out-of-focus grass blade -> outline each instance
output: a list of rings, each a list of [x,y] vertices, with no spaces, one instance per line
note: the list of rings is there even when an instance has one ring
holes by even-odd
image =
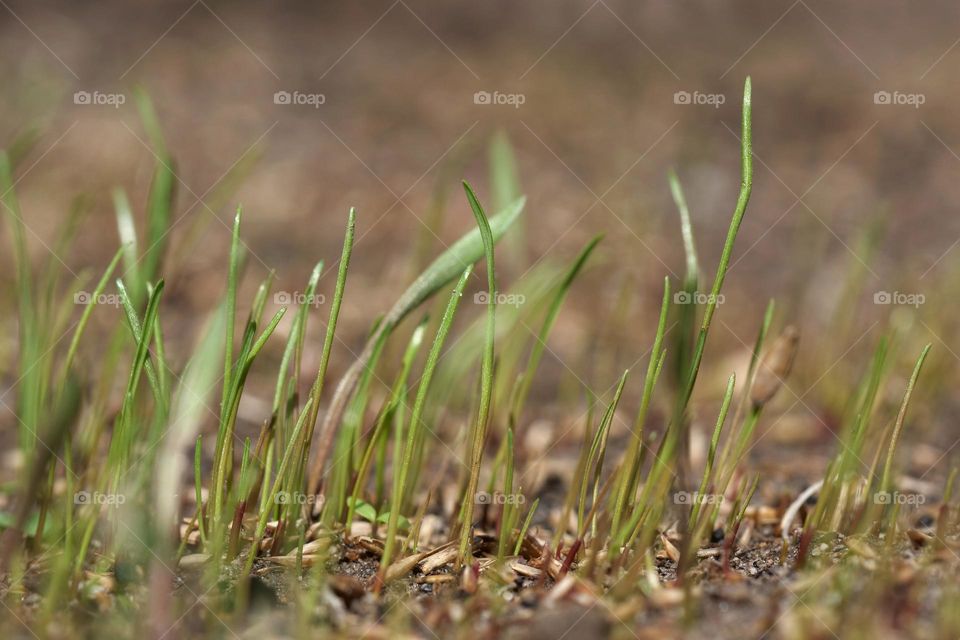
[[[681,220],[681,232],[686,262],[686,268],[682,288],[677,297],[679,316],[677,329],[674,333],[673,362],[674,383],[677,389],[683,388],[691,361],[698,304],[697,298],[699,283],[699,267],[688,206],[679,179],[672,169],[668,175],[670,190]],[[686,485],[689,479],[688,430],[685,424],[677,426],[682,433],[679,444],[678,461],[678,480],[684,490],[689,489]],[[674,419],[681,421],[687,420],[685,416],[679,409]],[[682,394],[677,394],[678,406],[682,401]]]
[[[78,322],[65,358],[61,375],[62,380],[67,375],[75,357],[81,338],[96,305],[96,301],[100,298],[123,253],[122,247],[116,253],[94,289],[91,293]]]
[[[491,199],[494,211],[504,210],[522,196],[518,167],[513,149],[509,139],[505,131],[500,130],[492,138],[489,149],[489,169],[491,192]],[[525,244],[525,226],[521,220],[505,240],[505,245],[511,255],[516,255],[521,252]]]
[[[40,412],[43,401],[43,383],[40,377],[43,368],[38,366],[42,350],[38,322],[38,310],[35,306],[33,279],[26,239],[26,230],[14,188],[11,162],[6,152],[0,150],[0,200],[11,229],[17,277],[17,295],[19,318],[18,326],[20,345],[19,366],[21,391],[17,400],[17,414],[20,419],[21,429],[20,438],[23,451],[32,451],[40,419]]]
[[[176,182],[171,158],[166,161],[157,163],[148,198],[147,213],[148,224],[146,242],[147,246],[143,260],[143,272],[146,279],[151,281],[159,276],[163,256],[167,246],[168,233],[176,192]]]
[[[697,306],[695,298],[699,284],[699,267],[688,206],[679,179],[672,169],[668,175],[671,194],[677,208],[681,222],[681,232],[686,262],[686,268],[682,288],[678,296],[680,317],[678,323],[673,354],[675,374],[678,389],[683,383],[691,357]]]
[[[81,388],[76,379],[68,378],[63,389],[59,390],[57,403],[50,415],[45,419],[50,422],[45,425],[42,440],[45,446],[36,448],[28,465],[28,476],[21,486],[21,493],[17,501],[12,525],[0,535],[0,574],[9,577],[7,571],[15,562],[14,556],[19,555],[19,548],[27,520],[39,493],[41,485],[48,474],[48,466],[57,454],[80,410]]]
[[[118,233],[123,251],[124,272],[123,277],[125,281],[130,283],[131,300],[135,308],[139,308],[139,304],[145,294],[144,282],[141,278],[139,260],[137,235],[132,210],[127,196],[123,189],[115,188],[112,193],[113,200],[117,222]]]
[[[514,152],[506,132],[501,130],[492,139],[489,150],[492,202],[496,211],[504,210],[522,196],[518,170]],[[517,233],[516,229],[513,233]]]
[[[564,276],[551,303],[538,335],[534,342],[527,362],[527,366],[522,376],[519,389],[515,397],[512,419],[516,423],[520,418],[520,414],[525,404],[534,377],[551,331],[567,294],[572,284],[597,245],[602,238],[601,234],[591,240],[578,256]]]
[[[40,137],[40,127],[32,126],[17,134],[8,147],[7,152],[10,165],[12,168],[16,168],[30,152],[33,149]]]
[[[932,346],[929,342],[923,349],[918,359],[904,394],[895,423],[889,446],[880,486],[882,491],[892,491],[892,468],[895,451],[899,440],[908,406],[915,386],[924,362]]]
[[[686,269],[685,278],[690,279],[697,279],[699,267],[688,206],[678,176],[672,169],[668,175],[671,193],[681,219],[681,231],[686,261]]]
[[[154,472],[158,516],[156,521],[160,523],[176,521],[178,505],[178,492],[168,489],[182,486],[182,477],[185,467],[183,452],[197,436],[209,400],[213,394],[223,350],[222,334],[225,329],[225,310],[222,305],[213,315],[203,338],[189,362],[173,396],[168,430],[163,438],[157,464]],[[161,526],[158,539],[162,540],[166,532]],[[197,504],[199,510],[201,503],[198,499]]]
[[[479,229],[474,229],[455,242],[424,271],[397,301],[385,317],[384,324],[394,325],[400,321],[421,303],[459,275],[468,266],[473,264],[484,255],[484,243]],[[498,241],[519,217],[525,204],[525,198],[520,198],[500,213],[489,219],[489,226],[493,243]]]
[[[146,248],[142,264],[142,271],[144,279],[149,282],[158,277],[162,258],[165,252],[172,210],[176,192],[176,179],[173,159],[168,153],[166,145],[154,106],[147,92],[142,87],[136,87],[133,93],[137,108],[145,130],[157,157],[157,161],[148,197],[147,216]]]
[[[133,92],[134,98],[138,112],[152,146],[155,153],[162,158],[167,155],[166,146],[162,133],[162,130],[153,103],[145,89],[142,87],[136,87]]]

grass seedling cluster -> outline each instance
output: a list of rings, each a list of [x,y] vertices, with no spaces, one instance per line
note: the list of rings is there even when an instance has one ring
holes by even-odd
[[[498,136],[491,150],[491,217],[470,185],[463,182],[471,229],[432,261],[384,314],[371,321],[366,341],[338,381],[328,380],[344,302],[350,298],[358,213],[350,209],[320,345],[309,344],[315,300],[328,270],[321,261],[305,277],[304,302],[271,308],[275,277],[267,273],[250,302],[240,299],[248,264],[239,207],[234,217],[222,293],[182,368],[168,358],[164,271],[173,268],[167,245],[175,204],[176,174],[151,102],[140,92],[137,104],[157,160],[139,237],[137,211],[122,189],[112,193],[120,246],[102,273],[65,287],[58,263],[31,264],[13,176],[22,153],[0,153],[0,180],[14,262],[18,325],[16,444],[22,466],[0,540],[4,604],[21,611],[29,593],[39,593],[39,605],[29,610],[32,626],[55,635],[77,606],[111,600],[103,618],[83,622],[92,633],[134,629],[162,638],[193,610],[175,588],[182,584],[213,616],[191,623],[206,629],[243,624],[265,577],[281,572],[298,634],[335,625],[330,599],[392,601],[417,584],[458,594],[500,610],[525,588],[599,598],[627,612],[638,595],[648,604],[676,590],[690,607],[697,597],[694,577],[712,557],[729,577],[731,562],[760,520],[755,496],[764,479],[749,464],[758,429],[802,352],[799,330],[788,323],[780,330],[772,300],[763,313],[744,376],[730,372],[710,424],[702,464],[691,463],[695,394],[753,184],[751,80],[743,88],[740,189],[708,294],[704,295],[691,213],[676,173],[668,174],[687,264],[681,283],[666,279],[643,371],[618,371],[605,393],[579,384],[586,411],[573,420],[580,439],[559,496],[540,495],[529,472],[543,457],[532,443],[538,405],[530,406],[564,302],[603,245],[597,235],[567,264],[542,264],[503,290],[528,301],[523,307],[500,304],[502,255],[515,259],[522,245],[524,200],[510,143]],[[882,339],[843,415],[841,443],[823,478],[784,512],[782,563],[803,568],[817,539],[835,534],[890,542],[900,532],[896,454],[929,345],[922,350],[895,414],[885,419],[882,403],[895,335]],[[273,361],[268,408],[252,433],[239,417],[249,381]],[[108,336],[89,336],[93,314],[106,316],[111,307],[87,303],[79,312],[70,301],[81,294],[95,301],[114,292],[119,302]],[[942,550],[957,513],[949,507],[955,472],[948,482],[935,539]],[[67,249],[82,220],[85,205],[79,201],[57,245]],[[631,420],[622,418],[634,390],[639,399]],[[463,304],[476,289],[479,311]],[[302,375],[307,361],[317,361],[316,374]],[[666,562],[675,578],[659,579]],[[97,367],[84,365],[95,349]]]

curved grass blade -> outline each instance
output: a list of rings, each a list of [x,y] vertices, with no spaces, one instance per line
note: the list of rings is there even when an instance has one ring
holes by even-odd
[[[893,459],[902,429],[907,409],[923,364],[932,346],[929,342],[923,349],[917,361],[913,372],[906,388],[895,423],[888,450],[881,482],[882,491],[890,491],[892,484],[892,473]]]

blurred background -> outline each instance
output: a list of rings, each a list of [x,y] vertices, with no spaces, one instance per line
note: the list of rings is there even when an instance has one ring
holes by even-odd
[[[17,171],[16,184],[35,260],[46,260],[75,197],[85,193],[93,202],[73,248],[56,256],[73,275],[99,274],[120,243],[110,190],[125,188],[141,224],[155,157],[134,105],[133,88],[143,87],[154,101],[179,180],[163,319],[173,362],[180,366],[224,288],[230,222],[237,203],[244,207],[243,239],[249,251],[244,301],[272,268],[281,291],[301,290],[315,261],[336,262],[349,206],[358,208],[358,233],[331,371],[342,372],[360,349],[374,316],[386,309],[426,262],[474,224],[458,182],[465,177],[490,204],[488,148],[498,131],[511,142],[528,204],[522,232],[502,250],[497,272],[505,290],[540,263],[570,261],[593,234],[604,233],[603,249],[574,288],[551,342],[538,395],[548,413],[560,379],[571,374],[603,396],[624,367],[644,367],[665,275],[678,287],[685,267],[678,220],[666,177],[673,167],[686,190],[706,289],[712,279],[739,187],[740,96],[746,75],[753,80],[754,189],[707,354],[702,400],[710,400],[752,345],[768,298],[778,299],[775,331],[794,323],[802,332],[799,365],[777,415],[760,428],[766,442],[837,446],[830,433],[879,336],[896,325],[902,356],[891,369],[890,400],[895,406],[920,345],[934,342],[928,386],[909,425],[937,450],[915,447],[917,476],[952,449],[957,340],[953,308],[960,254],[960,123],[955,116],[960,92],[960,6],[951,2],[830,3],[816,0],[637,2],[610,0],[454,3],[414,0],[354,3],[270,2],[3,2],[0,6],[0,144],[9,147],[33,129],[39,137]],[[12,309],[14,295],[9,226],[0,230],[3,309]],[[315,371],[324,320],[312,322],[305,366]],[[17,345],[7,338],[0,353],[10,363]],[[15,336],[15,318],[5,313],[4,334]],[[320,283],[328,296],[334,279],[329,270]],[[13,387],[5,366],[3,391]]]

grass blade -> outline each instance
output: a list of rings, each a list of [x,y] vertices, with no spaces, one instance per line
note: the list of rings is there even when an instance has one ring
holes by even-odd
[[[477,417],[472,426],[468,456],[470,467],[470,474],[466,492],[463,497],[460,527],[460,542],[458,558],[460,565],[469,558],[469,546],[474,508],[489,418],[493,380],[495,325],[497,294],[494,258],[494,237],[489,223],[478,200],[469,185],[464,181],[463,186],[476,220],[483,243],[487,269],[488,291],[488,302],[486,318],[486,336],[481,367],[481,390]]]

